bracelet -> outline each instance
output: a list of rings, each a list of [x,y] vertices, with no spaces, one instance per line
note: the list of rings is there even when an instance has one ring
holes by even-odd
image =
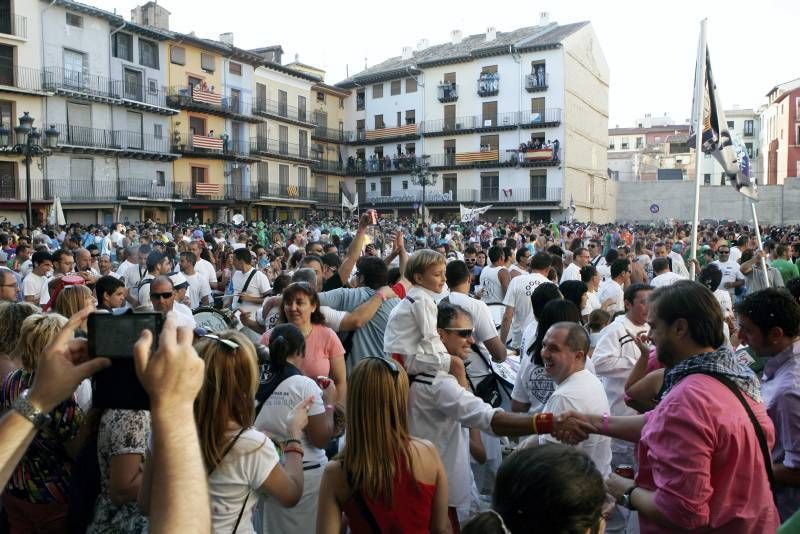
[[[554,417],[552,413],[541,413],[534,416],[534,428],[537,434],[548,434],[552,433],[553,427],[553,421]]]
[[[532,418],[533,434],[538,434],[536,418],[538,418],[537,417],[536,413]]]
[[[326,404],[325,407],[326,411],[333,411],[335,410],[335,406],[332,404]]]
[[[602,414],[602,430],[604,435],[608,435],[609,429],[609,414],[610,413],[606,412]]]
[[[302,447],[302,443],[300,440],[292,438],[291,438],[284,441],[284,447],[289,444],[291,443],[295,443],[301,447]]]
[[[379,291],[375,294],[379,295],[383,303],[387,301],[387,297],[381,292]]]
[[[284,455],[290,452],[292,452],[296,453],[300,455],[301,459],[304,457],[304,452],[303,450],[299,448],[292,447],[290,448],[284,448],[283,453],[284,451]]]

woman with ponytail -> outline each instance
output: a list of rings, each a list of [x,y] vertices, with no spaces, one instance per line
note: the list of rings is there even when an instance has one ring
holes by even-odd
[[[317,505],[320,483],[327,458],[324,449],[334,433],[333,404],[337,391],[332,380],[323,376],[313,380],[301,373],[305,352],[305,339],[301,331],[293,324],[281,324],[273,328],[269,346],[269,360],[263,368],[266,379],[257,396],[262,405],[257,412],[255,427],[278,443],[293,441],[286,423],[292,407],[307,398],[313,399],[308,411],[308,423],[299,440],[304,452],[302,460],[303,472],[303,493],[297,505],[289,510],[272,498],[265,498],[262,517],[264,532],[316,532]]]

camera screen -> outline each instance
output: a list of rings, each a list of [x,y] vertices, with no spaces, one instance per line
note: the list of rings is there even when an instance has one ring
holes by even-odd
[[[92,356],[102,356],[112,358],[128,358],[132,357],[134,345],[138,340],[142,331],[148,328],[153,334],[153,349],[155,351],[162,324],[162,315],[158,313],[128,313],[123,315],[103,314],[91,314],[88,326],[91,352]]]

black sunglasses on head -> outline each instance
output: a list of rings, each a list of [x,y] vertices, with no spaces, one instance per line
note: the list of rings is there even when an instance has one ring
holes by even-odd
[[[385,358],[377,356],[368,356],[363,359],[368,360],[378,360],[382,362],[389,370],[395,378],[399,375],[399,370],[397,364],[392,360]]]

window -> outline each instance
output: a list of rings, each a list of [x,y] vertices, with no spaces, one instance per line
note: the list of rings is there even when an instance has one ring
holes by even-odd
[[[636,148],[638,149],[642,149],[644,146],[644,138],[642,137],[637,137],[636,140]]]
[[[499,198],[499,174],[496,172],[485,172],[481,174],[481,201],[497,201]]]
[[[241,90],[237,89],[231,89],[230,91],[229,102],[228,102],[230,110],[236,113],[241,113],[240,105],[241,101]]]
[[[730,130],[731,128],[731,130],[735,128],[735,121],[727,121],[727,125]]]
[[[88,69],[85,54],[76,51],[65,49],[63,53],[64,76],[66,84],[75,87],[83,87],[88,79]]]
[[[378,99],[383,97],[383,84],[376,84],[372,86],[372,93],[373,99]]]
[[[155,79],[148,79],[148,93],[154,95],[158,93],[158,81]]]
[[[306,196],[308,187],[308,169],[305,167],[298,167],[298,187],[300,191],[300,195]]]
[[[304,130],[298,130],[298,137],[299,153],[300,157],[308,158],[308,132]]]
[[[232,74],[240,76],[242,75],[242,64],[230,61],[229,64],[229,73]]]
[[[392,80],[390,86],[390,94],[394,96],[395,95],[400,95],[401,93],[401,80]]]
[[[748,155],[748,157],[752,159],[754,156],[753,147],[753,143],[745,143],[745,147]],[[800,133],[800,130],[797,131]]]
[[[199,167],[191,166],[191,174],[192,184],[205,183],[207,182],[207,169],[204,167]]]
[[[371,182],[370,185],[370,190],[371,192],[375,192],[376,190],[376,184],[375,182]]]
[[[288,194],[289,176],[289,165],[279,165],[279,194],[286,195]]]
[[[143,150],[143,117],[141,113],[128,111],[126,114],[126,124],[127,130],[125,134],[127,147],[132,149]]]
[[[170,45],[170,62],[174,64],[185,65],[186,61],[185,58],[186,52],[184,47],[174,45]]]
[[[608,148],[609,150],[613,150],[615,149],[615,145],[613,141],[609,143]]]
[[[547,200],[547,173],[546,169],[530,170],[530,200]]]
[[[79,15],[73,13],[67,12],[66,15],[66,24],[70,26],[81,28],[83,27],[83,17]]]
[[[1,124],[8,128],[12,125],[15,119],[12,114],[13,111],[12,106],[12,102],[8,101],[0,101],[0,124]]]
[[[710,173],[706,173],[705,175],[704,173],[704,185],[710,185],[711,183],[711,175]]]
[[[129,61],[133,61],[133,37],[129,34],[120,32],[115,34],[114,34],[112,50],[113,56],[119,58]]]
[[[482,135],[480,138],[480,147],[481,151],[497,150],[499,147],[499,135]]]
[[[123,72],[123,79],[124,83],[123,90],[123,95],[125,99],[138,101],[140,102],[144,100],[143,93],[143,75],[141,71],[124,67]]]
[[[359,90],[356,95],[356,111],[360,111],[365,109],[365,91],[363,90]]]
[[[139,62],[141,65],[156,69],[159,69],[159,60],[158,45],[154,42],[139,38],[139,46],[140,58]]]
[[[17,197],[17,192],[16,163],[9,161],[0,161],[0,198],[13,199]]]
[[[689,153],[689,148],[687,142],[682,142],[678,143],[672,142],[674,143],[670,143],[669,152],[671,154],[680,154]]]
[[[279,150],[281,154],[288,154],[288,127],[281,125],[279,128]]]
[[[391,178],[386,177],[381,179],[381,196],[386,197],[390,197],[392,193],[391,192]]]
[[[162,187],[166,185],[166,175],[165,171],[156,170],[156,185],[158,186],[162,186]]]
[[[532,112],[531,122],[541,122],[544,120],[545,112],[545,97],[540,97],[538,98],[531,98],[531,114]]]
[[[206,120],[202,117],[191,116],[189,119],[189,125],[190,135],[199,135],[204,136],[206,133]]]
[[[282,90],[278,90],[278,114],[283,117],[286,117],[288,114],[288,93]]]
[[[620,148],[623,150],[625,150],[629,149],[629,145],[628,138],[626,137],[622,137],[624,138],[621,138]]]
[[[356,132],[358,140],[363,140],[365,135],[365,120],[363,119],[358,119],[356,122]]]
[[[743,132],[744,136],[753,136],[754,134],[754,121],[752,120],[745,120],[744,123],[744,128]]]
[[[457,184],[457,173],[447,173],[443,175],[443,186],[442,190],[445,194],[449,192],[453,195],[453,200],[456,200]]]
[[[497,126],[497,101],[493,101],[489,102],[482,102],[482,127],[492,127]]]
[[[4,45],[0,45],[0,84],[5,85],[15,85],[15,71],[16,71],[14,58],[15,54],[15,47]],[[7,125],[11,123],[3,123]]]
[[[344,109],[344,99],[341,97],[339,97],[339,107],[340,109]]]
[[[402,183],[402,188],[403,190],[407,190],[408,188],[408,182],[407,180],[403,180]]]
[[[321,91],[317,91],[316,94],[316,101],[321,103],[325,103],[325,93]]]
[[[408,78],[407,77],[405,86],[406,84],[405,92],[408,93],[412,93],[417,92],[417,88],[418,84],[416,78]]]
[[[307,121],[307,98],[304,96],[298,96],[298,120],[303,121]]]
[[[201,67],[204,71],[213,72],[215,71],[216,67],[215,61],[216,59],[214,55],[206,53],[201,53]]]
[[[163,125],[159,124],[154,124],[154,138],[158,139],[162,139],[163,137]]]
[[[385,124],[384,121],[383,116],[384,115],[380,114],[379,115],[375,115],[374,122],[375,126],[374,127],[376,130],[385,128]]]

